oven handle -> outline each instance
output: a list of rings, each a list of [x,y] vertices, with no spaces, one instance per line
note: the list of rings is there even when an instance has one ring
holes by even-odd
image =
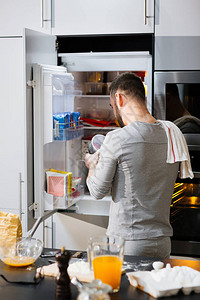
[[[200,178],[200,172],[197,172],[193,171],[194,177],[195,178]]]

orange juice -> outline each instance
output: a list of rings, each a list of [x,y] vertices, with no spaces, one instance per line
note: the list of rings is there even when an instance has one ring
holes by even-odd
[[[19,267],[24,267],[30,265],[34,263],[35,259],[30,257],[23,257],[23,258],[15,256],[16,257],[10,258],[6,258],[2,261],[6,264],[10,266]]]
[[[99,279],[104,283],[111,285],[113,289],[117,291],[119,289],[121,277],[121,272],[123,260],[119,258],[120,257],[109,255],[105,256],[99,256],[94,258],[92,262],[93,264],[94,275],[95,279]]]

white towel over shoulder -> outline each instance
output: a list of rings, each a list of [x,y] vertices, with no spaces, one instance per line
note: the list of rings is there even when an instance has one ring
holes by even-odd
[[[187,144],[185,139],[182,133],[178,127],[173,123],[169,121],[163,121],[159,120],[165,130],[167,137],[168,143],[167,158],[166,163],[171,163],[180,162],[180,168],[179,177],[182,178],[188,178],[188,177],[192,179],[194,175],[192,171],[190,160],[190,157]]]

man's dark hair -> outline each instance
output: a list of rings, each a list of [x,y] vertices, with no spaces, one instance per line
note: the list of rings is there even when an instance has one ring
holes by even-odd
[[[119,75],[114,79],[110,86],[109,90],[112,98],[115,98],[115,93],[119,90],[123,91],[125,94],[125,95],[133,97],[145,101],[145,91],[144,86],[141,80],[138,76],[133,73],[126,72]]]

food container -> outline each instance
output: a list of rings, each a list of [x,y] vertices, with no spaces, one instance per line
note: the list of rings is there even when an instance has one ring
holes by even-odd
[[[51,194],[57,197],[64,197],[67,195],[71,194],[72,190],[72,173],[70,172],[49,171],[48,171],[46,172],[47,180],[47,193]]]
[[[107,84],[102,82],[85,82],[84,85],[84,94],[89,95],[106,95],[107,93]]]
[[[98,134],[94,136],[91,141],[88,148],[90,154],[93,154],[94,153],[101,148],[101,146],[105,138],[105,136],[101,134]]]
[[[88,72],[87,75],[87,81],[90,82],[102,82],[103,80],[103,72]]]

